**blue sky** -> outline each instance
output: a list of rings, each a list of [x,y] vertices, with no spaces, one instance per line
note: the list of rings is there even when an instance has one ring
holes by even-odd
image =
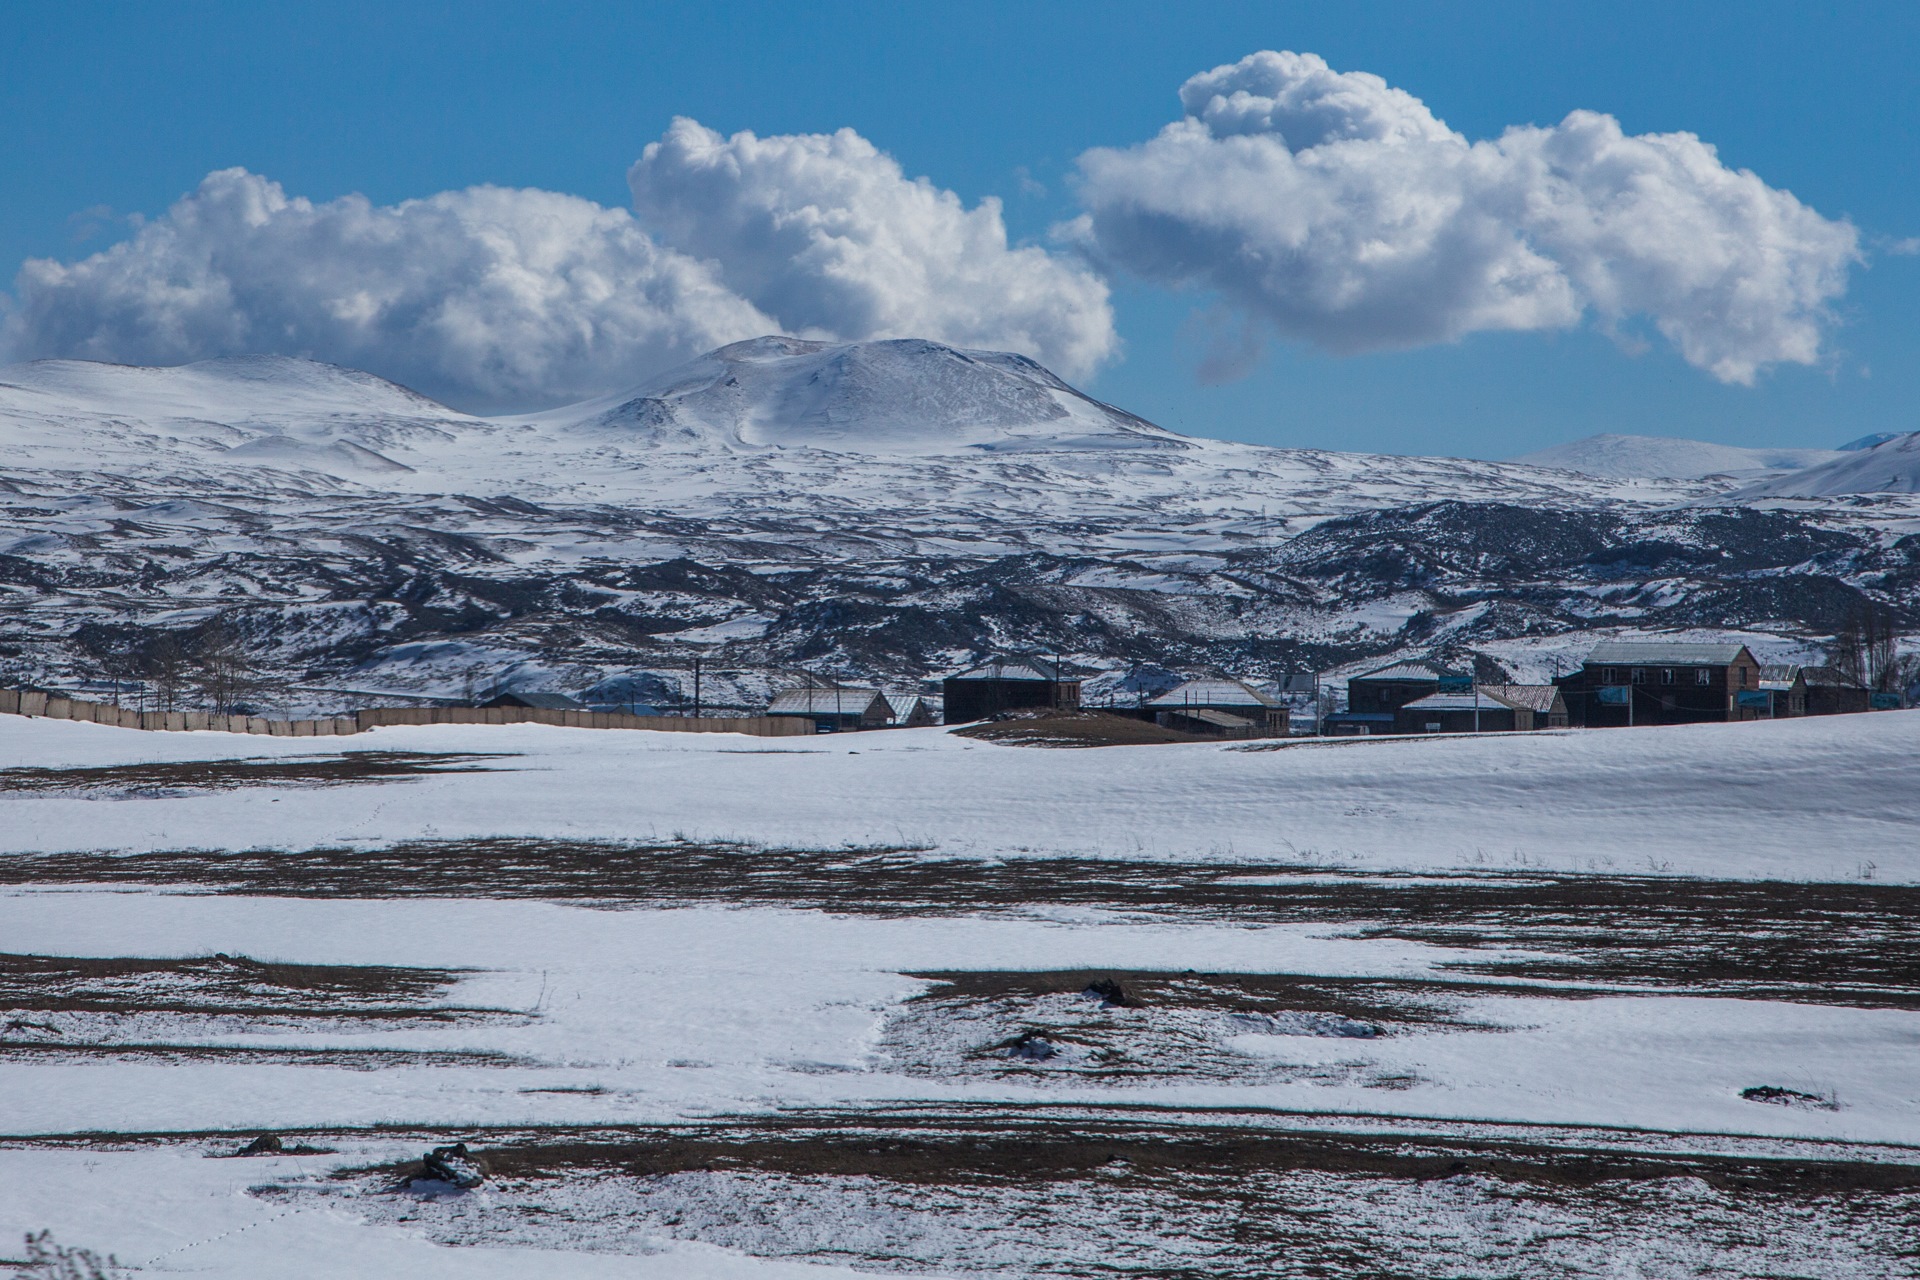
[[[999,195],[1011,236],[1061,252],[1048,229],[1081,211],[1074,161],[1091,147],[1135,148],[1182,114],[1177,92],[1186,78],[1266,48],[1318,53],[1337,71],[1367,71],[1412,94],[1467,139],[1495,138],[1511,125],[1554,125],[1575,108],[1610,113],[1628,134],[1691,131],[1718,149],[1721,160],[1858,229],[1866,261],[1849,269],[1816,364],[1771,363],[1749,387],[1715,380],[1639,324],[1623,346],[1589,323],[1342,356],[1271,333],[1245,377],[1203,382],[1206,291],[1169,289],[1117,268],[1110,279],[1120,354],[1082,382],[1093,392],[1179,430],[1266,443],[1502,457],[1603,430],[1680,435],[1735,443],[1823,445],[1874,431],[1919,429],[1920,259],[1888,248],[1920,233],[1920,10],[1913,6],[1693,5],[1419,5],[861,4],[608,5],[388,4],[299,6],[14,4],[0,34],[0,262],[83,258],[132,233],[127,214],[158,215],[213,170],[240,165],[316,202],[359,191],[378,206],[484,183],[540,188],[630,208],[627,167],[682,114],[718,131],[777,135],[850,129],[968,204]]]

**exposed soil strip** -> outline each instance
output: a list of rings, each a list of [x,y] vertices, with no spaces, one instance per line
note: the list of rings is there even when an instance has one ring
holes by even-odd
[[[514,758],[505,753],[434,753],[383,751],[354,751],[333,755],[152,763],[66,768],[24,767],[0,770],[0,793],[84,793],[140,794],[226,790],[252,786],[332,786],[378,782],[436,774],[486,771],[489,761]]]
[[[1052,711],[1011,712],[993,720],[952,730],[954,736],[1015,746],[1077,748],[1203,742],[1211,739],[1161,726],[1151,721],[1092,710],[1066,712]]]
[[[980,1114],[925,1115],[863,1112],[787,1115],[708,1125],[671,1126],[614,1137],[585,1134],[571,1141],[548,1136],[494,1145],[470,1144],[495,1178],[540,1178],[587,1170],[619,1170],[641,1176],[730,1169],[807,1175],[874,1176],[903,1182],[949,1184],[961,1181],[1051,1181],[1078,1177],[1173,1178],[1304,1168],[1424,1180],[1474,1172],[1537,1186],[1589,1187],[1608,1182],[1694,1177],[1720,1188],[1783,1192],[1872,1191],[1920,1193],[1920,1163],[1760,1158],[1739,1155],[1651,1153],[1610,1146],[1575,1149],[1493,1137],[1462,1139],[1287,1131],[1251,1126],[1185,1126],[1090,1111],[1070,1117],[1022,1117],[1012,1108],[980,1108]],[[403,1163],[340,1171],[336,1178],[399,1179],[418,1172],[417,1164]]]
[[[37,1009],[146,1010],[300,1013],[377,1016],[384,1008],[418,1017],[426,1003],[444,994],[462,976],[458,971],[381,966],[312,965],[265,962],[222,954],[185,958],[98,958],[0,954],[0,1006]]]
[[[182,1043],[74,1043],[37,1041],[0,1041],[0,1058],[30,1058],[38,1060],[95,1060],[104,1058],[173,1064],[192,1062],[339,1067],[360,1070],[421,1066],[473,1066],[493,1068],[532,1065],[528,1060],[504,1053],[484,1051],[452,1051],[363,1048],[310,1048],[238,1046]]]
[[[1371,874],[1287,864],[1194,865],[1079,858],[993,861],[929,857],[917,850],[793,851],[728,844],[623,844],[504,838],[468,841],[415,841],[373,850],[344,849],[41,854],[0,857],[0,884],[95,883],[198,887],[217,892],[332,898],[458,897],[577,900],[610,906],[695,904],[792,906],[880,916],[1021,911],[1059,905],[1209,922],[1316,924],[1469,950],[1536,952],[1466,963],[1463,970],[1507,980],[1577,981],[1862,1006],[1920,1007],[1920,887],[1869,883],[1823,884],[1528,872],[1447,876]]]

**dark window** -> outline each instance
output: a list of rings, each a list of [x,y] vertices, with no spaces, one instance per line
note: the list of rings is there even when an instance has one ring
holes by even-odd
[[[1696,684],[1702,686],[1708,686],[1711,682],[1711,672],[1709,668],[1701,668],[1696,670]]]
[[[1748,669],[1741,666],[1738,670],[1738,683],[1741,688],[1745,688],[1748,683]]]
[[[1664,685],[1672,685],[1676,683],[1676,673],[1674,669],[1670,668],[1666,668],[1661,670],[1661,683]]]
[[[1646,669],[1636,667],[1632,669],[1632,683],[1637,685],[1646,683]]]
[[[1621,684],[1620,671],[1616,668],[1608,667],[1601,670],[1601,683],[1609,685]]]

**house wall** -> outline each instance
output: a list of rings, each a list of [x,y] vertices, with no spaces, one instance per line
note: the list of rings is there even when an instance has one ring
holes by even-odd
[[[949,678],[942,682],[946,724],[960,724],[982,720],[1005,711],[1030,708],[1077,709],[1080,704],[1080,686],[1078,681],[1043,681]]]
[[[1600,703],[1595,692],[1606,685],[1627,684],[1634,689],[1631,723],[1638,725],[1678,724],[1766,718],[1765,710],[1737,706],[1737,693],[1759,689],[1759,665],[1745,657],[1732,664],[1708,666],[1629,666],[1617,663],[1588,666],[1558,682],[1572,723],[1593,727],[1619,727],[1630,723],[1628,708]],[[1697,673],[1703,670],[1708,674],[1706,684],[1698,682]],[[1674,672],[1673,684],[1665,683],[1663,672]],[[1637,683],[1632,679],[1635,671],[1643,676]]]

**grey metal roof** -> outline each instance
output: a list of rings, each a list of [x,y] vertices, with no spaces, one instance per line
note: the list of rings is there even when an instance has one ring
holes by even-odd
[[[1192,707],[1190,708],[1176,708],[1170,713],[1177,717],[1190,719],[1222,728],[1247,728],[1252,726],[1252,721],[1240,716],[1210,708]]]
[[[1036,657],[1023,656],[994,659],[948,677],[954,679],[1002,680],[1017,681],[1055,681],[1067,679],[1056,664]]]
[[[1351,678],[1365,680],[1437,680],[1443,677],[1452,677],[1464,674],[1424,660],[1406,660],[1387,665]]]
[[[1622,665],[1721,666],[1731,664],[1747,652],[1744,645],[1661,641],[1614,641],[1598,642],[1587,659],[1587,665]]]
[[[1758,681],[1764,686],[1771,684],[1792,685],[1802,668],[1794,664],[1761,664]]]
[[[586,710],[585,704],[567,695],[553,692],[509,691],[496,696],[489,705],[519,704],[530,708],[557,710]]]
[[[1171,690],[1150,700],[1148,706],[1160,708],[1205,707],[1240,707],[1257,708],[1276,707],[1280,705],[1276,699],[1237,680],[1218,678],[1203,678],[1185,681]]]
[[[1470,711],[1476,709],[1494,711],[1506,711],[1514,708],[1482,689],[1473,693],[1436,693],[1405,704],[1403,710]]]
[[[1866,687],[1862,682],[1836,668],[1829,666],[1810,666],[1802,669],[1808,686],[1862,689]]]
[[[892,716],[891,707],[878,689],[843,687],[836,688],[805,687],[781,691],[770,702],[765,713],[769,715],[852,715],[865,716],[874,711],[874,702],[880,702],[879,714]]]
[[[1555,685],[1488,684],[1479,686],[1480,690],[1509,705],[1543,714],[1551,712],[1559,690]]]

